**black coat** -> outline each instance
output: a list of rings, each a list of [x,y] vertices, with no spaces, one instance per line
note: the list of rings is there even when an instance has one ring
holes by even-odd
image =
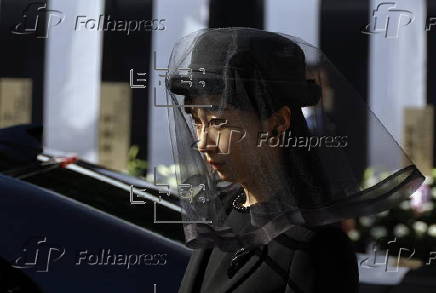
[[[228,274],[229,265],[234,253],[224,252],[218,248],[208,249],[194,249],[178,293],[212,293],[217,292],[221,293],[228,292],[267,293],[271,292],[284,293],[298,293],[302,292],[309,293],[327,292],[342,293],[358,293],[358,272],[357,261],[349,238],[338,227],[328,226],[309,229],[301,226],[294,226],[274,239],[266,245],[261,247],[246,260],[232,276]]]

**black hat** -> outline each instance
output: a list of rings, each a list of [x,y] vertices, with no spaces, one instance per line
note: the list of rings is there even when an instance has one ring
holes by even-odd
[[[218,29],[206,32],[197,40],[192,50],[192,58],[189,67],[193,72],[188,75],[173,74],[168,77],[168,88],[175,94],[187,96],[205,94],[224,94],[231,104],[238,104],[235,100],[236,88],[236,79],[241,79],[247,89],[254,89],[253,83],[257,83],[257,87],[262,87],[262,91],[276,107],[291,103],[291,106],[305,107],[317,104],[321,96],[321,88],[311,80],[306,80],[306,65],[304,52],[298,45],[289,39],[275,33],[244,28]]]

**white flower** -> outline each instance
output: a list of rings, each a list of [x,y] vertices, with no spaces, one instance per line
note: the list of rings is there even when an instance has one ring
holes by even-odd
[[[359,221],[362,226],[367,227],[371,226],[375,221],[375,220],[374,216],[363,216],[359,218]]]
[[[387,234],[387,230],[386,228],[381,226],[377,226],[370,229],[370,233],[375,239],[385,237]]]
[[[422,234],[427,232],[427,225],[428,227],[427,223],[426,223],[422,221],[416,221],[414,224],[414,228],[417,234]]]
[[[389,214],[389,210],[384,210],[386,211],[383,211],[377,214],[377,216],[382,217],[384,217],[388,215]]]
[[[401,209],[406,210],[410,210],[411,207],[410,202],[411,201],[407,200],[405,201],[404,201],[399,205]]]
[[[356,241],[360,238],[360,234],[357,230],[353,229],[354,230],[351,230],[347,233],[349,238],[354,241]]]
[[[436,239],[436,224],[431,224],[433,225],[430,225],[428,229],[428,233],[431,237],[435,237]]]
[[[405,225],[400,223],[394,227],[394,232],[393,230],[394,235],[400,238],[406,236],[408,233],[409,235],[409,228]]]

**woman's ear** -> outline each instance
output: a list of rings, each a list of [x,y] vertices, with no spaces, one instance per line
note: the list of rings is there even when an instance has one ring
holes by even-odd
[[[280,134],[290,128],[291,114],[291,109],[287,106],[282,106],[278,111],[273,114],[273,116],[275,116],[274,120],[276,121],[276,127],[278,134]]]
[[[290,128],[291,110],[288,106],[284,106],[275,112],[266,120],[264,125],[263,126],[264,129],[272,136],[276,136],[283,133],[285,131]]]

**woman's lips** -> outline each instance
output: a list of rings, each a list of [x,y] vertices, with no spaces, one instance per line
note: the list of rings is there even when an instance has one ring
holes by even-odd
[[[217,168],[221,167],[221,166],[225,164],[221,162],[217,162],[210,160],[208,160],[208,162],[212,167]]]

